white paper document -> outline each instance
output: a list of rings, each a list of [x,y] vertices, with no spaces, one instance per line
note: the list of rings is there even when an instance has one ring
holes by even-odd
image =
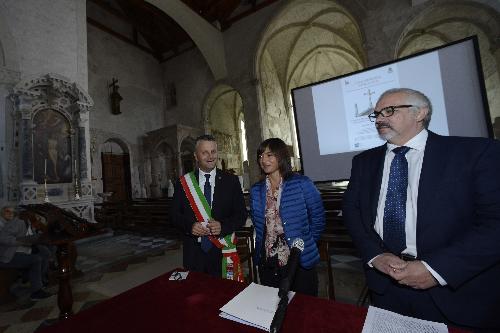
[[[446,324],[423,320],[401,315],[390,311],[371,306],[369,306],[368,313],[363,328],[362,333],[439,333],[449,333]]]
[[[270,326],[277,308],[279,302],[278,289],[257,284],[252,283],[242,291],[221,308],[220,316],[222,317],[267,331],[270,331]],[[296,292],[288,292],[289,303]]]
[[[183,280],[187,279],[187,277],[189,273],[189,271],[177,272],[179,271],[175,271],[170,275],[169,280]]]

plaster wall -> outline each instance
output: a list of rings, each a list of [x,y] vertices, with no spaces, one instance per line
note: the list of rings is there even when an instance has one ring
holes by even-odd
[[[178,56],[168,61],[163,64],[164,76],[164,81],[167,85],[172,82],[175,84],[176,98],[176,105],[170,105],[166,111],[166,122],[165,126],[180,124],[197,128],[204,129],[202,112],[205,100],[211,88],[215,85],[215,81],[211,71],[201,53],[198,49],[193,49]]]
[[[161,66],[154,57],[88,24],[89,93],[94,98],[94,107],[90,114],[90,127],[106,132],[118,134],[131,144],[138,144],[140,136],[147,132],[164,126],[164,101],[162,71]],[[121,114],[116,115],[111,113],[108,86],[113,78],[118,79],[119,92],[123,99],[120,106]]]
[[[9,29],[14,41],[19,57],[19,69],[22,79],[33,76],[43,75],[49,73],[55,73],[67,77],[70,81],[77,82],[83,89],[87,91],[86,14],[85,0],[3,0],[0,4],[1,16]]]

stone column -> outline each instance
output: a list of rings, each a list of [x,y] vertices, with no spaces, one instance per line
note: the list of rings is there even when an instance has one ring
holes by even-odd
[[[14,144],[14,123],[11,118],[12,104],[9,98],[10,93],[15,83],[19,82],[20,76],[19,72],[7,69],[5,66],[0,69],[0,204],[8,200],[8,195],[7,191],[8,183],[8,175],[11,174],[14,167],[9,165],[11,158],[12,151]]]
[[[302,167],[299,163],[299,150],[297,137],[295,120],[293,112],[294,111],[292,105],[291,106],[289,100],[286,95],[285,98],[284,104],[287,111],[289,122],[291,137],[292,144],[293,150],[293,154],[292,158],[293,160],[293,164],[297,170]]]
[[[260,174],[260,170],[255,157],[258,148],[263,139],[261,115],[261,111],[259,106],[257,89],[259,89],[259,82],[255,79],[252,80],[242,81],[239,84],[235,85],[242,98],[243,104],[243,111],[247,137],[248,156],[249,164],[249,176],[251,185],[259,179]]]
[[[0,100],[2,101],[0,104],[0,201],[2,201],[5,195],[5,190],[4,188],[6,183],[7,157],[7,119],[6,115],[7,113],[5,100],[8,95],[8,90],[5,84],[0,84]]]
[[[21,178],[23,183],[33,181],[33,146],[32,135],[33,125],[31,115],[31,110],[26,108],[20,109],[22,116],[20,130],[21,152],[20,170],[21,174]]]

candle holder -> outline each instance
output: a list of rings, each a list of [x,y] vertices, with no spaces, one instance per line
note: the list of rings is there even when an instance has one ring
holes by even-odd
[[[45,174],[44,183],[44,202],[48,203],[50,202],[48,194],[47,183],[47,177]]]
[[[78,177],[75,176],[74,186],[75,196],[75,200],[80,200],[80,188],[79,184]]]

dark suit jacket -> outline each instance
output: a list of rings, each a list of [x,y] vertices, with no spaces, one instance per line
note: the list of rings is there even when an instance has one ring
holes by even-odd
[[[197,237],[193,236],[191,232],[193,224],[197,222],[179,180],[175,185],[171,213],[172,221],[177,227],[181,229],[183,236],[183,264],[185,268],[198,271],[202,270],[213,275],[221,276],[221,265],[222,251],[214,246],[207,254],[202,251]],[[212,214],[213,218],[221,223],[221,237],[230,234],[245,224],[247,213],[242,192],[240,183],[237,177],[217,169],[212,205]],[[199,173],[197,169],[195,175],[198,180]],[[205,268],[201,267],[202,263]]]
[[[500,145],[497,141],[478,138],[444,137],[429,132],[419,183],[417,210],[417,233],[416,237],[418,256],[444,278],[448,285],[431,288],[427,291],[445,316],[451,321],[461,325],[479,327],[500,327]],[[386,145],[363,152],[353,158],[350,183],[344,198],[344,219],[365,263],[385,251],[383,242],[374,229],[386,149]],[[369,288],[382,295],[390,282],[389,277],[365,265]]]

